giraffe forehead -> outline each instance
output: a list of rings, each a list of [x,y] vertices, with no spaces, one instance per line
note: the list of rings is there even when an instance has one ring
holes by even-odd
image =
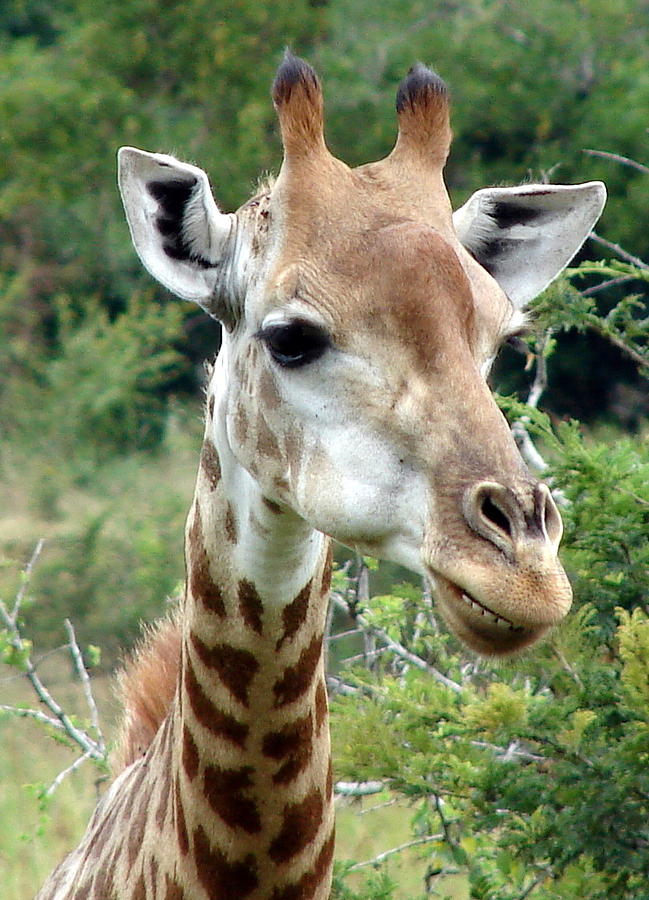
[[[388,345],[403,344],[411,355],[429,360],[431,347],[459,341],[465,347],[474,343],[475,319],[474,280],[469,278],[454,244],[431,226],[407,220],[379,224],[372,228],[341,232],[320,243],[317,255],[308,259],[284,258],[266,296],[264,321],[287,319],[305,314],[314,318],[330,329],[335,344],[342,349],[359,348],[361,344],[371,351],[371,344]]]

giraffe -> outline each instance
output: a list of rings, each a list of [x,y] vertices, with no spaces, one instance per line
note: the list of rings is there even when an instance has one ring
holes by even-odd
[[[499,346],[522,328],[525,304],[549,283],[580,247],[604,206],[602,184],[481,189],[453,215],[442,174],[451,139],[447,88],[438,76],[420,64],[412,68],[397,90],[397,142],[386,159],[351,169],[329,152],[324,139],[322,89],[313,68],[287,51],[272,86],[285,154],[278,178],[231,215],[219,211],[203,170],[168,156],[123,147],[119,155],[119,184],[133,241],[144,266],[173,293],[200,305],[223,324],[223,343],[210,376],[199,470],[185,535],[186,581],[182,611],[159,631],[137,661],[130,681],[123,768],[98,806],[81,843],[53,873],[37,900],[323,900],[329,896],[334,837],[332,777],[322,643],[331,570],[331,538],[360,552],[395,561],[430,579],[448,627],[479,654],[508,654],[529,645],[562,619],[571,604],[571,588],[556,554],[563,526],[549,490],[529,474],[485,381]]]

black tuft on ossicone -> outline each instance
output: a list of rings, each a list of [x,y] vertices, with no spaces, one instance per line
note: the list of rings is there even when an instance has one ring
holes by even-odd
[[[421,63],[416,63],[410,70],[399,86],[396,99],[396,110],[400,114],[408,107],[413,108],[419,103],[428,99],[431,93],[445,98],[448,94],[448,89],[444,81],[433,71]]]
[[[312,67],[302,59],[296,56],[287,48],[276,74],[271,92],[274,103],[279,106],[289,101],[294,88],[300,84],[309,91],[313,91],[319,89],[319,82],[316,74]]]

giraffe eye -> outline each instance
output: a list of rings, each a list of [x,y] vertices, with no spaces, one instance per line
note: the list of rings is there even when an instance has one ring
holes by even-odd
[[[327,348],[331,346],[328,334],[320,327],[305,321],[297,320],[284,324],[272,324],[263,329],[258,333],[258,337],[263,340],[276,363],[285,368],[296,368],[314,361],[323,355]]]

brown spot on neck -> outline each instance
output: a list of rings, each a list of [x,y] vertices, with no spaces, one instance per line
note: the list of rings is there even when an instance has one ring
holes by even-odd
[[[279,515],[283,512],[279,504],[269,498],[263,497],[262,501],[269,511],[277,515]]]
[[[197,745],[186,723],[183,726],[183,740],[182,761],[184,769],[190,781],[195,779],[198,773],[199,765],[199,757]]]
[[[303,649],[296,664],[286,668],[273,687],[273,692],[275,696],[275,708],[280,708],[295,701],[304,695],[311,685],[321,657],[322,647],[322,633],[317,633],[312,639],[309,645]]]
[[[229,501],[226,506],[225,523],[225,531],[228,541],[233,544],[237,544],[238,537],[235,514],[232,506]]]
[[[282,618],[284,630],[282,635],[278,640],[276,646],[276,651],[280,650],[284,641],[289,640],[294,637],[297,632],[306,619],[308,610],[308,604],[313,582],[309,581],[299,593],[293,601],[285,607],[282,614]]]
[[[188,534],[188,584],[193,598],[204,605],[206,609],[214,612],[222,618],[226,613],[225,606],[221,590],[213,580],[210,570],[209,558],[204,543],[204,538],[200,508],[197,501],[194,506],[194,518]]]
[[[206,768],[204,778],[204,794],[213,810],[227,826],[233,829],[240,829],[250,834],[258,834],[261,830],[261,821],[257,806],[253,799],[246,796],[246,791],[253,787],[251,775],[254,771],[250,765],[235,769],[226,769],[212,765]]]
[[[185,666],[184,679],[184,688],[190,703],[192,711],[198,722],[215,736],[223,739],[243,749],[249,732],[248,726],[238,721],[232,716],[217,708],[198,681],[193,670],[190,660],[187,655]]]
[[[248,651],[220,643],[210,647],[193,633],[190,637],[191,643],[196,653],[205,666],[215,671],[224,685],[237,700],[245,706],[249,705],[248,691],[252,680],[259,669],[259,664],[256,658]]]
[[[315,789],[300,802],[287,804],[284,809],[281,829],[270,845],[269,852],[270,857],[278,864],[286,862],[298,854],[313,842],[321,825],[323,816],[323,801],[319,790]]]
[[[208,835],[200,824],[195,830],[193,836],[194,854],[198,879],[211,900],[242,900],[250,895],[259,885],[255,861],[252,854],[248,854],[242,859],[230,862],[220,850],[212,847]]]
[[[186,856],[189,852],[189,837],[186,825],[184,810],[180,793],[179,782],[178,777],[175,778],[173,812],[178,843],[182,855]]]
[[[261,636],[262,630],[262,624],[263,606],[260,598],[255,586],[249,581],[244,579],[240,582],[238,587],[239,609],[244,621],[247,626]]]
[[[221,470],[219,457],[216,448],[210,438],[205,437],[203,443],[201,451],[200,462],[201,468],[212,490],[216,488],[221,478]]]
[[[167,873],[165,873],[165,891],[164,900],[185,900],[185,895],[182,888],[175,879]]]
[[[272,896],[272,900],[308,900],[314,896],[318,887],[328,875],[333,861],[335,837],[333,829],[319,852],[313,869],[303,874],[299,881],[275,890]]]
[[[271,759],[286,760],[273,776],[273,783],[278,784],[288,784],[296,778],[306,767],[310,761],[313,749],[313,721],[311,713],[292,722],[277,731],[268,733],[265,737],[262,744],[262,752]]]

